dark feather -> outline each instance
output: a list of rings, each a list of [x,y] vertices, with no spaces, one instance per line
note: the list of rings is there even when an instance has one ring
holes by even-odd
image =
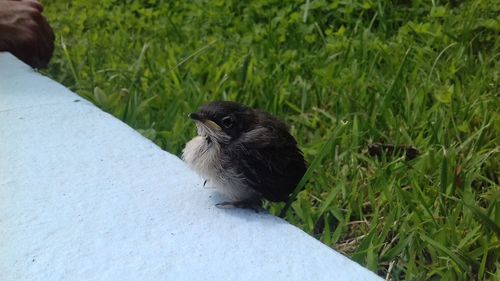
[[[294,139],[289,133],[285,124],[273,117],[274,121],[266,118],[265,122],[259,122],[259,126],[253,130],[242,134],[240,138],[234,141],[224,150],[229,159],[223,163],[235,165],[236,170],[243,175],[249,188],[253,189],[261,194],[266,199],[273,201],[286,201],[302,177],[306,170],[305,162],[302,154],[298,148]]]

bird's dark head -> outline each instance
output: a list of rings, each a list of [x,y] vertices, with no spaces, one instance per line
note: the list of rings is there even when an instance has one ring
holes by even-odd
[[[252,129],[256,121],[254,110],[250,108],[235,102],[223,101],[217,101],[201,106],[196,113],[190,113],[189,117],[195,121],[198,129],[198,134],[205,137],[208,137],[222,143],[231,141],[239,137],[242,133]]]

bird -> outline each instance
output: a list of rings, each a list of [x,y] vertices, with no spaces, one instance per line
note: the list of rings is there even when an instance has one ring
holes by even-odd
[[[189,118],[193,120],[197,129],[197,136],[187,142],[182,152],[182,159],[187,163],[189,167],[202,177],[212,186],[230,200],[215,204],[220,208],[249,208],[257,211],[262,204],[263,199],[274,202],[286,202],[303,176],[307,168],[302,152],[298,147],[295,138],[291,135],[287,124],[267,112],[230,101],[214,101],[199,107],[197,112],[188,114]]]

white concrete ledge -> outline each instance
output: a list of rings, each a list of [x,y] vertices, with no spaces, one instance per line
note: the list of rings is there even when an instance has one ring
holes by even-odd
[[[243,210],[223,210],[213,207],[218,200],[213,190],[202,188],[202,181],[177,157],[165,152],[120,121],[103,112],[57,83],[40,75],[8,53],[0,53],[0,277],[1,281],[28,280],[289,280],[381,280],[376,275],[329,248],[295,227],[276,217]]]

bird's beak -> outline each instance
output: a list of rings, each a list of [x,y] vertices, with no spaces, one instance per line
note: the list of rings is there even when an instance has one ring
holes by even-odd
[[[189,116],[188,117],[192,119],[192,120],[199,121],[209,128],[216,130],[221,130],[221,127],[213,121],[208,119],[206,119],[201,116],[197,113],[191,113],[187,115]]]
[[[199,114],[195,113],[189,113],[188,116],[190,118],[193,120],[196,120],[201,121],[202,119]]]

